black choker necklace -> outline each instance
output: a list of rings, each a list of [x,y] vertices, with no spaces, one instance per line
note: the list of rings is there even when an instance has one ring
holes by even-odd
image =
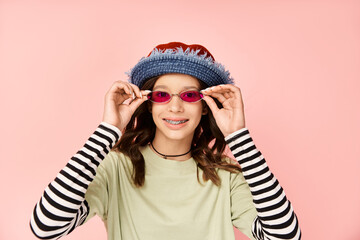
[[[177,157],[185,155],[191,152],[191,149],[187,152],[183,154],[175,155],[166,155],[159,152],[155,149],[151,141],[150,143],[151,147],[155,150],[155,152],[162,156],[163,158],[167,159],[169,157]]]

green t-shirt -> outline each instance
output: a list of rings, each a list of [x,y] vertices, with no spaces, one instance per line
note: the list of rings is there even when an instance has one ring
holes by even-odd
[[[211,180],[204,182],[202,178],[202,170],[199,168],[199,178],[202,184],[197,181],[197,166],[193,158],[183,161],[166,160],[155,154],[147,145],[141,151],[145,160],[146,173],[144,186],[138,189],[134,186],[131,179],[132,165],[131,160],[122,153],[111,151],[100,164],[93,182],[90,184],[85,197],[90,209],[86,222],[96,214],[104,221],[106,227],[109,240],[197,240],[201,239],[226,240],[235,239],[234,235],[233,226],[252,239],[251,226],[257,214],[248,185],[241,173],[232,173],[218,168],[218,174],[221,180],[221,187],[214,185]]]

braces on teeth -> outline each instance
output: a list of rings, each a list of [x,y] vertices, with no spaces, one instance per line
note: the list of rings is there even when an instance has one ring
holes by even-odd
[[[165,119],[165,121],[171,124],[180,124],[186,122],[187,120],[176,121],[170,120]]]

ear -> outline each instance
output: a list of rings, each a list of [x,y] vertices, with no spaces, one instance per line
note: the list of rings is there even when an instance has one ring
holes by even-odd
[[[208,108],[205,106],[204,106],[202,111],[202,115],[207,115],[208,113]]]

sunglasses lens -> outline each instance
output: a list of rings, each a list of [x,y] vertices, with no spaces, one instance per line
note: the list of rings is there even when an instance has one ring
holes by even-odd
[[[196,102],[202,99],[203,98],[203,94],[199,93],[201,92],[195,91],[185,91],[187,92],[183,92],[180,94],[180,98],[185,101],[188,102]]]
[[[147,95],[149,100],[150,100],[154,102],[160,103],[168,101],[171,97],[169,93],[161,91],[154,91]]]

